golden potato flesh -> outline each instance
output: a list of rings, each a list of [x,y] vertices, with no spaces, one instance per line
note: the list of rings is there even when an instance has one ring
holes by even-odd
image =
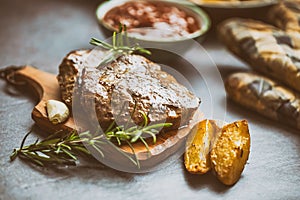
[[[246,163],[250,152],[250,137],[247,120],[238,121],[223,127],[222,131],[216,140],[210,155],[211,155],[212,168],[216,173],[219,180],[226,185],[232,185],[236,183],[239,179]]]
[[[203,174],[210,170],[211,169],[210,152],[215,136],[215,134],[218,128],[214,122],[209,120],[204,120],[194,126],[188,138],[186,147],[186,151],[184,155],[184,163],[187,170],[191,173],[199,174]]]

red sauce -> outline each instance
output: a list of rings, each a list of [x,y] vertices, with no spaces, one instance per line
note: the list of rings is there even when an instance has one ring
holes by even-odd
[[[104,21],[116,30],[118,30],[119,24],[123,24],[127,26],[129,32],[135,28],[151,28],[152,32],[153,33],[156,34],[160,31],[159,36],[165,37],[176,36],[185,36],[189,34],[193,33],[200,29],[200,25],[198,20],[192,14],[188,13],[177,5],[169,2],[164,2],[154,1],[150,2],[144,1],[130,1],[119,6],[115,7],[108,11],[104,17]],[[147,31],[149,32],[139,33],[144,35],[151,32]]]

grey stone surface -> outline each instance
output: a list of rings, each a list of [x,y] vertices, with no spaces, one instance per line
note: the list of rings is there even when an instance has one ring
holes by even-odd
[[[158,171],[138,175],[119,172],[92,161],[79,167],[62,170],[41,170],[19,160],[9,163],[9,156],[13,149],[19,146],[24,134],[29,130],[33,123],[30,113],[37,100],[31,95],[24,95],[30,92],[23,88],[17,91],[7,86],[4,81],[0,80],[0,199],[125,199],[251,199],[300,199],[300,136],[299,131],[283,126],[279,123],[270,121],[234,104],[228,102],[226,121],[232,121],[245,118],[249,120],[252,139],[251,154],[241,179],[237,184],[231,187],[224,187],[211,173],[201,176],[188,174],[184,168],[182,158],[177,160],[173,164]],[[42,70],[56,74],[63,56],[71,50],[89,47],[87,41],[93,36],[104,38],[104,36],[99,30],[94,14],[95,9],[99,1],[93,0],[88,1],[80,0],[23,0],[2,0],[0,5],[0,66],[27,64],[35,65]],[[203,44],[218,66],[223,76],[232,71],[247,70],[246,66],[231,55],[217,42],[215,36],[211,34]],[[43,132],[36,130],[36,135],[43,136]],[[28,142],[32,142],[35,137],[31,137]]]

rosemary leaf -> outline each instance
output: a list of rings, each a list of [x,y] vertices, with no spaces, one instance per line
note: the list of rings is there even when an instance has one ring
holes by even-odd
[[[10,156],[10,160],[13,161],[15,160],[18,155],[18,153],[17,149],[14,149],[12,154]]]
[[[71,151],[73,149],[71,147],[67,145],[62,143],[62,144],[59,146],[64,147]]]
[[[77,160],[76,156],[71,153],[71,152],[66,149],[62,148],[61,150],[71,158],[76,161]]]
[[[95,144],[92,144],[94,145],[90,145],[103,157],[104,157],[104,155],[101,149]]]
[[[139,164],[138,159],[133,146],[132,145],[129,141],[126,141],[132,151],[133,154],[135,158],[137,167],[140,168],[140,162]]]
[[[85,154],[90,154],[90,153],[85,147],[79,146],[74,146],[73,149],[74,149]]]
[[[129,128],[125,131],[128,132],[132,132],[137,130],[138,128],[138,126],[134,126]]]
[[[140,139],[145,146],[147,150],[148,153],[150,153],[150,151],[149,147],[147,143],[144,139],[144,138],[141,137]]]
[[[153,139],[153,144],[157,143],[156,142],[156,136],[154,132],[152,131],[146,131],[148,130],[144,131],[145,133],[150,135]]]
[[[107,43],[96,38],[91,38],[90,43],[91,44],[97,46],[103,47],[105,49],[112,49],[113,47],[113,46]]]
[[[44,167],[43,161],[42,163],[41,161],[31,157],[30,156],[26,154],[21,153],[19,154],[21,158],[24,158],[33,162],[38,165],[42,167]]]
[[[156,124],[145,127],[146,128],[143,130],[147,131],[145,130],[157,129],[165,127],[170,127],[174,124],[170,123],[163,123],[159,124]]]
[[[131,54],[135,52],[151,55],[150,51],[143,48],[137,43],[136,44],[132,46],[128,37],[126,25],[122,26],[121,24],[119,28],[119,32],[117,35],[117,32],[113,32],[112,41],[112,45],[100,40],[95,38],[91,38],[90,43],[91,44],[97,46],[99,46],[105,49],[113,52],[111,55],[106,58],[104,58],[100,65],[100,66],[108,63],[111,62],[116,59],[120,56],[128,54]]]
[[[112,37],[113,41],[113,47],[115,50],[116,46],[116,37],[117,33],[115,32],[113,32],[113,39]]]
[[[138,139],[142,139],[141,134],[142,136],[143,132],[142,130],[137,130],[139,131],[134,132],[133,136],[130,141],[131,143],[135,143]]]

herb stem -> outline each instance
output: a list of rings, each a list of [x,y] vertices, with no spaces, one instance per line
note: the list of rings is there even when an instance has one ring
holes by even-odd
[[[91,44],[97,46],[99,46],[107,50],[112,51],[112,53],[109,58],[104,59],[104,61],[102,61],[100,65],[106,64],[112,61],[122,55],[131,54],[135,52],[151,55],[150,51],[143,48],[137,43],[132,46],[130,43],[130,41],[127,33],[127,29],[125,25],[124,26],[120,25],[119,29],[119,33],[115,32],[113,32],[112,41],[112,45],[100,40],[95,38],[91,38],[90,43]],[[125,37],[125,42],[124,40]]]

